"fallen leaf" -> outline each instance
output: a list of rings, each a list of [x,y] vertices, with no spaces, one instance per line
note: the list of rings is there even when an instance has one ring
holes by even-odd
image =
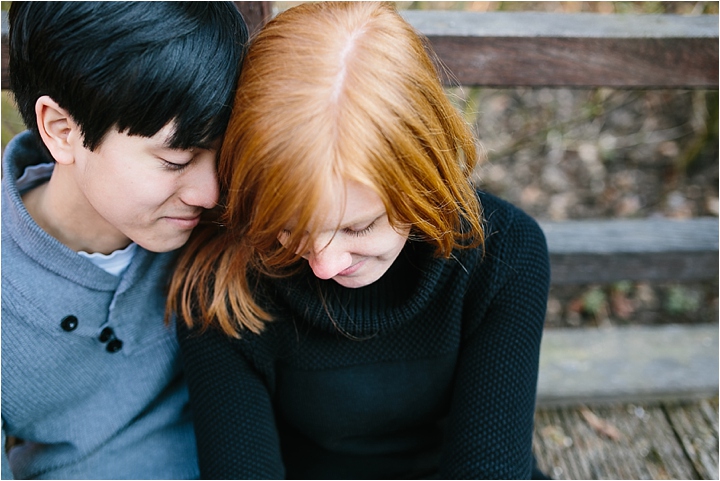
[[[554,425],[548,425],[543,428],[540,433],[543,438],[549,441],[552,441],[555,445],[560,446],[567,448],[572,446],[573,442],[571,438],[565,434],[563,430],[559,427]]]
[[[580,409],[580,412],[590,427],[599,434],[607,437],[614,441],[619,441],[622,437],[621,432],[612,424],[600,418],[589,409],[584,407]]]
[[[612,310],[619,318],[624,319],[629,319],[634,312],[635,308],[632,301],[622,292],[618,290],[613,290],[612,294],[611,292],[610,302]]]

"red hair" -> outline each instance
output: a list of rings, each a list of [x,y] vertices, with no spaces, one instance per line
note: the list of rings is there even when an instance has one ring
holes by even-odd
[[[220,226],[200,227],[184,250],[172,281],[168,304],[169,312],[179,312],[188,325],[217,323],[227,334],[238,337],[244,328],[257,333],[271,317],[254,301],[252,278],[281,275],[299,262],[296,251],[306,230],[313,237],[310,221],[329,182],[355,180],[375,190],[382,199],[393,227],[411,226],[411,238],[433,244],[437,256],[449,257],[453,249],[480,246],[484,242],[481,211],[470,177],[477,161],[475,142],[467,125],[445,96],[425,42],[390,4],[370,2],[320,2],[301,4],[278,15],[265,26],[251,44],[241,75],[232,114],[220,153],[219,174],[224,205]],[[277,240],[277,236],[291,221],[295,228],[284,249]]]

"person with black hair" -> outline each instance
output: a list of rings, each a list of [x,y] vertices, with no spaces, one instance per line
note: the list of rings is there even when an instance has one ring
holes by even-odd
[[[28,130],[16,136],[4,151],[2,189],[2,398],[3,478],[185,479],[199,476],[194,435],[174,328],[163,323],[167,280],[176,250],[186,242],[204,210],[214,207],[218,198],[216,152],[228,121],[248,35],[246,24],[232,2],[12,2],[10,9],[10,77],[14,96]]]

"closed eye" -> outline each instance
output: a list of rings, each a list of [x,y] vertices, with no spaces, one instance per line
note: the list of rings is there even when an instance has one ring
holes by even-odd
[[[350,228],[347,228],[343,229],[343,232],[349,235],[356,237],[360,237],[366,235],[375,227],[377,220],[374,220],[374,221],[364,228],[359,230],[355,230]]]
[[[190,162],[179,164],[181,163],[176,163],[170,162],[164,159],[161,159],[163,167],[168,170],[176,172],[180,172],[186,169],[190,164]]]

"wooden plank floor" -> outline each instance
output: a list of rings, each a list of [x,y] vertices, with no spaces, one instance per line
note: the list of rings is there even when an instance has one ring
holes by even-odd
[[[688,403],[622,404],[613,405],[540,408],[536,411],[534,449],[540,468],[553,479],[718,479],[718,397]]]

